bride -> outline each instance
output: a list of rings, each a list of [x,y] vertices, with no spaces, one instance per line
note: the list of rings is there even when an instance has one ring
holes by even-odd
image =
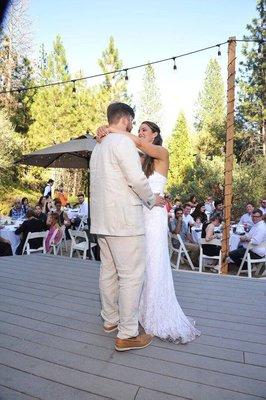
[[[139,317],[139,321],[146,333],[159,337],[161,339],[176,342],[186,343],[195,339],[200,333],[195,327],[193,322],[184,314],[177,300],[175,293],[168,249],[168,218],[166,208],[154,207],[151,210],[144,205],[145,240],[146,242],[146,274],[140,302]],[[141,151],[142,167],[144,172],[148,179],[151,188],[153,192],[163,195],[165,186],[167,181],[167,176],[169,165],[168,151],[162,145],[162,139],[159,128],[155,123],[148,121],[144,121],[140,126],[138,133],[138,137],[125,131],[124,133],[133,140],[137,148]],[[107,134],[111,132],[110,128],[105,126],[98,129],[97,134],[99,141]]]

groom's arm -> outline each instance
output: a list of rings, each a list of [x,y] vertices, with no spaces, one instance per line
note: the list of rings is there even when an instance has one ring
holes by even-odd
[[[152,192],[147,179],[141,167],[140,159],[138,153],[134,144],[127,136],[121,138],[121,141],[115,150],[115,155],[120,168],[128,184],[137,195],[151,208],[155,205],[156,200],[156,196]]]

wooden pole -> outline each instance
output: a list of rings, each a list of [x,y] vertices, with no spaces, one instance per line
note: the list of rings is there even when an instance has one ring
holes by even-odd
[[[221,272],[226,275],[228,271],[228,266],[227,259],[229,251],[230,222],[231,218],[232,192],[233,157],[234,122],[235,87],[235,71],[236,49],[236,37],[230,37],[228,41],[228,66],[227,89],[227,115],[226,138],[225,170],[224,191],[224,227],[222,241],[222,265]]]

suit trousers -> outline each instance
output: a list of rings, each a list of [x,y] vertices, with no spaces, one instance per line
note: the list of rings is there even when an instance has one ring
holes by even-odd
[[[99,235],[98,240],[100,251],[101,263],[99,284],[102,307],[101,315],[107,326],[112,326],[118,324],[118,337],[122,339],[133,337],[138,335],[138,322],[139,302],[144,279],[145,267],[145,235],[125,237],[109,236],[103,236]]]

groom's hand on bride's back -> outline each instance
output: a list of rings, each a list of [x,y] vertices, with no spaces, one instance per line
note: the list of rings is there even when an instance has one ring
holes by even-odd
[[[165,198],[159,195],[160,194],[155,194],[155,206],[164,207],[166,203],[166,202]]]

